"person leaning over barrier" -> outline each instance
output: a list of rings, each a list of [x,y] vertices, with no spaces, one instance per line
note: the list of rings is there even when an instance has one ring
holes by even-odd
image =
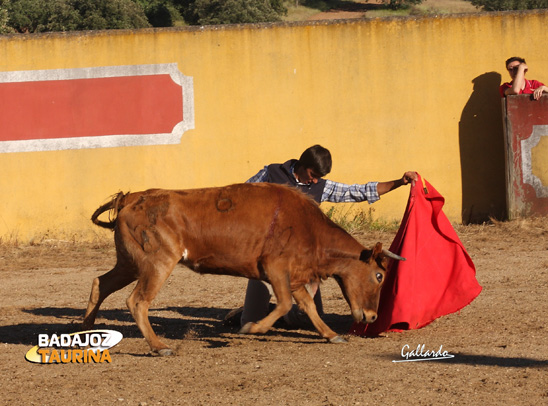
[[[415,172],[405,172],[401,179],[385,182],[371,182],[364,184],[355,184],[351,185],[331,181],[323,178],[331,171],[332,161],[329,150],[319,145],[314,145],[304,151],[298,160],[292,159],[282,164],[271,164],[266,166],[245,183],[251,183],[264,182],[290,185],[299,189],[312,198],[319,204],[325,201],[337,203],[342,202],[360,202],[367,201],[371,204],[379,200],[379,196],[416,180],[417,176]],[[256,322],[265,317],[270,311],[270,303],[271,294],[268,287],[263,281],[249,279],[243,308],[231,311],[225,318],[226,324],[239,324],[243,326],[249,322]],[[294,305],[291,311],[283,318],[289,326],[296,327],[307,324],[307,316]],[[313,298],[319,315],[323,316],[323,310],[319,283],[307,284],[307,289]]]
[[[533,98],[537,100],[542,96],[543,92],[548,92],[548,87],[536,80],[529,80],[525,78],[528,68],[524,59],[519,57],[510,57],[506,62],[506,67],[512,80],[513,81],[504,83],[500,87],[501,98],[509,95],[528,94],[533,94]]]

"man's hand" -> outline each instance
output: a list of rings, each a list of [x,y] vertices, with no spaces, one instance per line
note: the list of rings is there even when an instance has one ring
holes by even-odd
[[[544,92],[548,92],[548,87],[546,86],[542,86],[534,90],[533,97],[535,100],[539,100],[543,93]]]
[[[402,178],[393,181],[385,182],[379,182],[377,185],[377,191],[380,196],[403,185],[406,185],[410,183],[414,186],[415,182],[418,178],[416,172],[410,171],[405,172]]]
[[[409,172],[405,172],[402,178],[402,181],[404,185],[411,183],[413,187],[418,179],[418,177],[416,173],[417,172],[411,171],[407,171]]]

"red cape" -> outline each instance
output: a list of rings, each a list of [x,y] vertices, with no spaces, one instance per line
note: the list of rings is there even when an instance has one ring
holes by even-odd
[[[424,189],[420,175],[418,181],[411,188],[407,208],[398,232],[389,250],[403,257],[406,261],[390,261],[386,278],[381,294],[377,321],[369,325],[354,323],[350,330],[350,334],[362,336],[375,336],[386,331],[400,331],[424,327],[439,317],[458,311],[472,302],[482,290],[475,277],[476,273],[474,265],[449,221],[442,211],[445,199],[426,181]]]

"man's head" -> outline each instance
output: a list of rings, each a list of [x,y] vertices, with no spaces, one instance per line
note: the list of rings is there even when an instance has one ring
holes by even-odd
[[[521,64],[526,64],[525,59],[518,57],[512,57],[506,60],[506,67],[512,79],[514,78],[516,73],[517,73],[518,66]]]
[[[330,151],[319,145],[315,145],[305,150],[300,157],[296,166],[296,172],[300,182],[305,183],[317,183],[318,179],[326,175],[331,171],[332,161]]]

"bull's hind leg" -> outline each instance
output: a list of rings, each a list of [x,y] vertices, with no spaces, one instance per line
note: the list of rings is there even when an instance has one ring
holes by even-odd
[[[83,328],[87,330],[93,327],[99,308],[103,301],[111,294],[121,289],[136,280],[132,272],[129,272],[128,267],[119,262],[112,270],[101,276],[94,279],[88,304],[83,323]]]
[[[172,350],[160,340],[153,330],[150,324],[148,314],[150,304],[155,297],[175,266],[178,261],[163,258],[163,262],[158,261],[154,264],[148,261],[142,265],[138,282],[134,290],[127,300],[127,305],[145,339],[151,348],[152,354],[157,355],[165,356],[174,354]]]
[[[328,327],[318,314],[313,298],[309,293],[304,286],[303,286],[293,292],[293,296],[301,309],[307,314],[315,328],[316,328],[320,335],[331,342],[336,343],[346,342],[346,340],[338,335]]]

